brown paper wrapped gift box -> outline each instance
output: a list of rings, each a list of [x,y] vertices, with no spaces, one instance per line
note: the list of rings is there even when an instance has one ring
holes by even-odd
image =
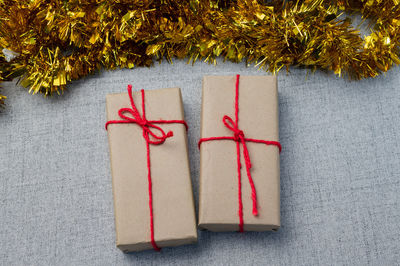
[[[201,143],[199,218],[199,227],[213,231],[237,231],[239,222],[238,207],[238,178],[236,142],[229,140],[214,140]],[[241,175],[244,231],[253,231],[277,230],[280,226],[280,195],[279,150],[276,146],[257,143],[246,142],[252,164],[251,173],[257,193],[258,216],[252,215],[252,208],[251,189],[245,167],[241,168]],[[278,141],[278,97],[276,76],[240,76],[238,104],[239,104],[239,128],[244,131],[245,137],[273,141]],[[235,115],[235,76],[205,76],[203,80],[203,90],[201,138],[224,136],[232,136],[232,132],[222,123],[222,118],[227,115],[234,119]],[[244,166],[243,148],[240,153],[242,166]]]
[[[150,145],[150,151],[154,224],[154,235],[155,241],[159,247],[173,246],[193,243],[197,241],[197,232],[188,158],[187,143],[187,134],[184,125],[175,123],[176,124],[158,124],[165,132],[173,131],[173,136],[169,138],[161,145]],[[108,132],[114,200],[115,221],[117,246],[125,252],[136,251],[153,248],[150,241],[150,219],[147,171],[146,142],[143,136],[142,128],[134,123],[108,125]],[[145,104],[146,116],[148,120],[183,120],[184,116],[180,88],[165,89],[145,91]],[[131,104],[127,93],[106,95],[107,120],[121,120],[117,113],[120,108],[130,108]],[[140,113],[142,109],[140,92],[133,92],[133,99]]]

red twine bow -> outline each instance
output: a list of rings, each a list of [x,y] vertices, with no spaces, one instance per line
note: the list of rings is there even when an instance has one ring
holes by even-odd
[[[277,146],[279,148],[279,152],[281,152],[281,144],[277,141],[270,141],[248,138],[246,138],[242,130],[239,129],[238,122],[238,117],[239,107],[238,103],[239,91],[239,81],[240,75],[236,75],[235,100],[235,121],[230,117],[226,115],[223,117],[222,121],[226,127],[233,132],[233,136],[225,136],[217,137],[201,138],[198,143],[198,147],[200,148],[201,143],[208,141],[219,140],[232,140],[236,142],[237,156],[238,187],[238,200],[239,230],[241,232],[243,232],[244,223],[243,218],[242,188],[241,187],[241,169],[242,167],[240,157],[240,144],[243,148],[243,153],[245,161],[246,171],[250,185],[251,189],[251,196],[253,204],[252,212],[254,216],[258,215],[256,190],[251,174],[251,170],[252,166],[246,142],[251,142]]]
[[[152,245],[154,250],[159,251],[161,250],[157,245],[154,238],[154,218],[153,214],[152,193],[152,186],[150,154],[150,144],[155,145],[159,145],[164,143],[166,139],[173,136],[173,131],[168,131],[167,133],[160,127],[154,124],[166,124],[179,123],[184,125],[187,131],[189,125],[183,120],[147,120],[145,112],[145,94],[143,89],[141,90],[142,104],[142,117],[140,114],[133,100],[132,93],[132,85],[128,85],[128,93],[131,105],[131,108],[123,108],[119,109],[118,114],[123,120],[111,120],[106,122],[105,126],[106,130],[110,124],[116,124],[133,123],[139,125],[142,129],[143,133],[143,137],[146,141],[148,180],[149,207],[150,217],[150,236]],[[132,117],[126,115],[128,112]],[[158,131],[158,134],[152,131]]]

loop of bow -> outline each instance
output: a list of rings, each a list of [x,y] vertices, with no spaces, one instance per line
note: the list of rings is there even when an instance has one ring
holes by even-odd
[[[223,121],[224,125],[234,133],[234,140],[241,143],[243,147],[244,156],[246,165],[246,169],[248,172],[251,178],[250,170],[252,166],[249,153],[247,148],[246,141],[244,134],[244,132],[238,128],[238,124],[234,122],[232,118],[226,115],[223,117]],[[257,209],[255,209],[256,214],[257,213]],[[253,212],[254,214],[254,210],[253,208]]]

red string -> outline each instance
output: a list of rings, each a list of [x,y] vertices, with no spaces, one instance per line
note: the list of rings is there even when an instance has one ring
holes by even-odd
[[[179,123],[184,125],[187,131],[189,125],[183,120],[147,120],[145,112],[145,94],[143,89],[141,90],[142,104],[142,117],[139,113],[133,100],[132,93],[132,85],[128,85],[128,93],[131,105],[131,108],[122,108],[118,111],[118,115],[123,119],[121,120],[111,120],[106,122],[105,126],[106,130],[110,124],[115,124],[134,123],[139,125],[142,129],[143,133],[143,137],[146,142],[147,168],[148,176],[149,209],[150,217],[150,233],[151,243],[154,250],[159,251],[161,250],[157,245],[154,238],[154,221],[152,197],[152,183],[151,172],[150,149],[150,144],[155,145],[159,145],[164,143],[166,139],[173,136],[172,130],[167,133],[160,127],[154,124],[168,124]],[[158,135],[152,131],[154,130],[158,131],[159,135]],[[128,112],[131,116],[124,115]]]
[[[241,166],[242,168],[240,157],[240,143],[243,148],[243,154],[245,161],[246,171],[251,189],[251,195],[253,206],[252,212],[254,216],[258,215],[256,190],[250,171],[252,166],[247,146],[247,142],[259,143],[267,145],[271,145],[279,147],[279,153],[282,149],[281,144],[277,141],[270,141],[248,138],[246,138],[242,130],[240,130],[238,125],[239,119],[238,112],[239,114],[239,81],[240,75],[236,75],[235,98],[235,123],[230,116],[225,115],[222,120],[226,128],[227,128],[233,132],[233,136],[210,137],[206,138],[201,138],[198,143],[198,148],[204,142],[218,140],[232,140],[236,142],[237,158],[238,186],[238,204],[239,226],[239,232],[244,232],[243,228],[244,224],[243,219],[243,210],[241,176]]]

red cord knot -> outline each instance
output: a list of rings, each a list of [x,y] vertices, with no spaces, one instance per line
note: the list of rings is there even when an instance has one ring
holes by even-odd
[[[241,141],[239,140],[244,139],[244,134],[242,130],[239,130],[234,132],[234,137],[235,141]]]
[[[143,127],[148,127],[148,123],[149,125],[148,121],[143,120],[139,120],[138,119],[137,124]]]

